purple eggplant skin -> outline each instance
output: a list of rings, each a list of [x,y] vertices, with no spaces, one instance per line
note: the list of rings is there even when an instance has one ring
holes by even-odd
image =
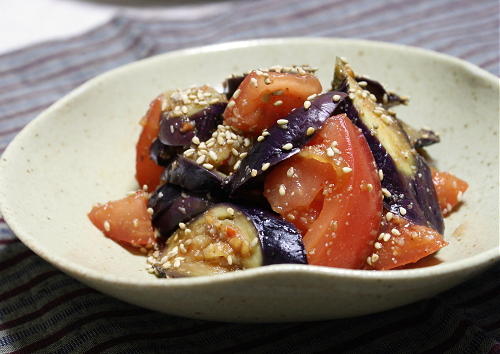
[[[190,116],[170,117],[171,112],[165,112],[162,116],[160,124],[159,139],[164,145],[171,146],[189,146],[193,137],[196,136],[202,141],[208,140],[216,129],[218,125],[222,123],[222,114],[226,107],[227,103],[223,102],[216,102]],[[186,129],[189,125],[192,129]]]
[[[384,106],[384,108],[388,108],[396,106],[402,104],[407,105],[409,100],[408,98],[386,90],[383,85],[379,82],[365,77],[360,77],[358,76],[355,78],[358,83],[365,81],[367,86],[363,87],[376,97],[376,102]]]
[[[327,93],[321,94],[311,101],[311,105],[307,110],[303,107],[294,109],[287,117],[283,117],[288,121],[286,129],[276,123],[268,130],[269,134],[263,141],[256,142],[248,154],[242,161],[238,170],[227,180],[229,193],[232,195],[251,179],[264,173],[262,167],[264,163],[269,163],[268,169],[269,169],[288,158],[298,153],[303,146],[314,136],[314,133],[307,133],[312,127],[313,132],[321,129],[326,120],[337,112],[342,113],[345,109],[345,99],[348,95],[343,92],[332,91]],[[286,149],[289,145],[287,144],[291,144],[291,149]],[[335,95],[336,101],[332,100]]]
[[[204,212],[213,204],[209,197],[198,195],[189,194],[178,186],[168,184],[164,184],[153,193],[149,200],[148,206],[153,209],[152,222],[153,226],[159,231],[162,240],[167,239],[178,227],[179,223],[184,222],[188,222],[193,218]]]
[[[198,194],[209,194],[220,198],[226,195],[224,182],[225,176],[217,172],[208,170],[193,161],[179,155],[165,170],[161,178],[163,182],[179,186],[188,191],[197,193]]]
[[[263,265],[281,264],[285,263],[302,264],[307,264],[307,257],[302,240],[302,236],[295,226],[276,214],[264,209],[232,205],[233,208],[242,212],[255,228],[259,238],[263,257]]]
[[[150,157],[157,165],[162,166],[167,166],[176,158],[178,154],[182,152],[182,148],[178,147],[164,145],[159,139],[155,139],[151,145],[150,150]]]
[[[238,88],[246,76],[247,75],[232,75],[232,76],[226,79],[223,83],[223,92],[226,97],[228,100],[232,97],[234,93]]]
[[[433,228],[441,234],[444,230],[444,224],[432,178],[430,169],[425,160],[413,147],[408,136],[397,119],[382,119],[380,115],[374,113],[375,104],[367,98],[357,94],[353,94],[353,99],[349,98],[346,105],[347,109],[345,113],[354,124],[360,128],[369,145],[378,169],[383,171],[382,187],[389,191],[391,195],[384,198],[384,207],[393,213],[409,220],[416,224]],[[351,69],[340,60],[337,60],[334,82],[340,83],[338,87],[348,93],[350,89],[355,92],[361,89],[355,80]]]

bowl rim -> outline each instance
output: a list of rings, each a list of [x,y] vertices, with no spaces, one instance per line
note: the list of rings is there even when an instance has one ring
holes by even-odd
[[[164,280],[153,276],[149,279],[135,279],[99,272],[81,265],[66,258],[51,254],[49,249],[37,244],[37,239],[22,229],[22,222],[17,221],[14,213],[9,212],[9,202],[2,191],[8,188],[3,177],[8,166],[4,159],[10,160],[10,155],[16,152],[23,136],[34,130],[36,126],[50,117],[58,109],[85,91],[93,88],[100,82],[118,75],[124,72],[170,58],[189,55],[200,55],[211,52],[229,51],[240,48],[284,44],[316,44],[322,46],[331,46],[337,43],[409,52],[413,55],[430,58],[456,66],[487,82],[493,87],[499,89],[499,81],[496,76],[473,64],[449,55],[426,49],[403,45],[376,41],[357,39],[309,37],[291,37],[287,38],[277,38],[255,39],[221,43],[172,51],[136,61],[105,72],[87,81],[58,100],[27,124],[10,143],[5,150],[0,161],[0,209],[5,221],[17,237],[29,248],[39,256],[64,272],[93,283],[98,282],[105,282],[123,286],[173,287],[200,286],[208,284],[221,284],[234,281],[243,281],[256,277],[286,274],[316,275],[337,278],[371,281],[394,281],[442,276],[487,265],[500,259],[500,251],[497,247],[466,258],[462,260],[414,269],[379,271],[358,270],[309,265],[279,264],[217,275]]]

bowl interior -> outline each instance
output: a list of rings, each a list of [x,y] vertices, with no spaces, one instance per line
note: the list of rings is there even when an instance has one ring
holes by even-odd
[[[446,221],[446,238],[451,244],[439,253],[438,259],[444,263],[458,262],[498,246],[498,83],[490,76],[470,65],[420,50],[360,41],[313,39],[295,39],[229,44],[167,54],[124,67],[90,81],[50,108],[21,132],[2,157],[0,187],[2,211],[6,219],[23,241],[46,258],[96,274],[124,279],[133,282],[157,280],[145,271],[145,257],[132,255],[96,230],[88,220],[86,214],[94,203],[120,198],[128,191],[136,188],[134,177],[135,145],[140,129],[138,122],[152,98],[164,90],[208,83],[219,88],[223,79],[232,73],[240,73],[249,69],[277,64],[287,65],[307,63],[318,68],[324,89],[329,87],[335,55],[347,57],[357,72],[381,80],[389,89],[411,96],[410,106],[397,108],[399,116],[415,126],[427,126],[442,134],[442,143],[427,149],[439,168],[453,173],[469,182],[470,190],[466,193],[464,205]]]

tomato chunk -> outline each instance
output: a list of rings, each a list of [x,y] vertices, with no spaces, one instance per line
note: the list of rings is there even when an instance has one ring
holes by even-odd
[[[373,269],[382,270],[392,269],[416,262],[425,257],[436,252],[440,249],[448,244],[440,233],[428,227],[414,224],[407,220],[398,216],[394,216],[389,222],[385,221],[383,225],[372,255],[368,259],[368,263]]]
[[[434,184],[437,194],[440,207],[444,215],[449,214],[461,201],[462,196],[464,192],[468,189],[468,183],[453,175],[447,172],[443,172],[434,170],[432,172],[433,185]]]
[[[160,124],[162,100],[159,97],[152,101],[148,111],[141,121],[143,128],[136,146],[136,179],[140,186],[147,185],[150,190],[154,190],[160,182],[160,177],[164,169],[153,161],[150,157],[150,146],[157,137],[159,132]]]
[[[120,200],[112,201],[102,205],[97,205],[93,207],[88,216],[92,223],[108,237],[127,246],[149,248],[153,245],[154,239],[154,231],[152,226],[151,217],[147,210],[148,197],[144,191],[139,191],[134,194]]]
[[[294,108],[301,107],[309,95],[321,93],[322,89],[320,82],[316,77],[310,74],[297,74],[272,72],[258,73],[254,71],[247,75],[239,87],[236,93],[230,101],[224,113],[224,122],[229,125],[251,135],[256,135],[260,134],[262,130],[270,127],[280,118],[287,116]]]
[[[303,238],[309,264],[358,269],[363,267],[377,237],[380,225],[382,212],[382,198],[380,181],[376,171],[373,156],[363,135],[350,121],[345,115],[338,115],[330,118],[312,140],[298,155],[286,160],[270,172],[265,181],[264,193],[272,208],[297,226],[303,233]]]

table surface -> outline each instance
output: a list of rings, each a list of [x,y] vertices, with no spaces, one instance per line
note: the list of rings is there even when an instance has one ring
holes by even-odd
[[[360,38],[412,45],[442,52],[467,60],[495,74],[499,75],[499,2],[495,0],[400,0],[380,1],[364,0],[172,1],[1,0],[0,8],[0,153],[22,128],[53,102],[83,82],[105,71],[135,60],[172,50],[219,42],[264,37],[314,36]],[[27,249],[0,218],[0,352],[164,352],[299,352],[417,353],[421,352],[500,353],[500,265],[461,286],[427,300],[379,314],[350,319],[305,323],[250,325],[217,323],[177,318],[138,308],[96,292],[62,273]]]

